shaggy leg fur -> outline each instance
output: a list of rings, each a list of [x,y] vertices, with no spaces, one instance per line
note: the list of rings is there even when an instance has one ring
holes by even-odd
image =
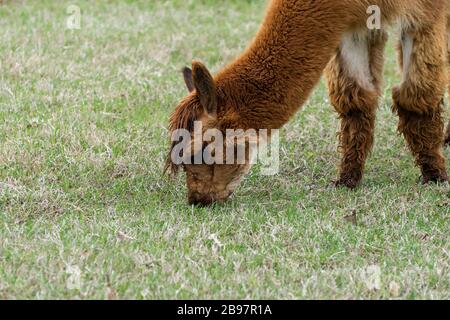
[[[356,188],[362,180],[365,163],[374,143],[374,134],[375,118],[380,92],[384,59],[384,49],[387,37],[384,32],[379,31],[360,34],[346,34],[342,43],[335,56],[325,70],[331,102],[341,118],[340,147],[342,157],[340,168],[340,177],[335,185]]]
[[[448,180],[445,162],[442,151],[442,141],[444,141],[444,123],[442,117],[442,108],[447,79],[446,74],[445,40],[445,20],[442,16],[442,24],[439,20],[432,26],[423,26],[414,30],[404,30],[402,38],[402,46],[401,59],[404,76],[403,84],[393,90],[394,109],[400,117],[399,130],[404,136],[416,160],[417,165],[421,168],[423,183],[444,181]]]

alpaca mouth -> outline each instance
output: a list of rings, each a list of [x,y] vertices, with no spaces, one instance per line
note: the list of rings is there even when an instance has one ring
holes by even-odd
[[[202,207],[206,207],[210,206],[216,202],[216,201],[213,196],[209,195],[204,195],[197,193],[191,193],[190,195],[189,193],[188,199],[189,205],[192,205]]]
[[[223,198],[219,198],[217,197],[213,194],[202,194],[195,192],[191,192],[188,197],[188,201],[189,205],[192,205],[200,207],[208,207],[218,203],[223,203],[227,201],[231,195],[231,192],[227,197]]]

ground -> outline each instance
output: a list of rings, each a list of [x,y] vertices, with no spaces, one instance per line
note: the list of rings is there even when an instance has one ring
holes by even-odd
[[[391,111],[390,89],[400,80],[396,67],[392,36],[388,53],[384,94],[378,115],[375,148],[368,163],[363,185],[355,191],[334,188],[331,183],[337,176],[337,133],[339,126],[336,114],[329,105],[325,88],[321,83],[301,112],[281,131],[281,172],[273,177],[262,176],[254,169],[229,203],[211,208],[194,208],[187,205],[183,177],[172,180],[162,174],[166,153],[168,116],[186,92],[179,70],[194,58],[204,61],[212,71],[216,71],[242,51],[254,35],[263,16],[266,1],[237,0],[103,1],[11,1],[0,4],[0,190],[0,298],[142,298],[151,299],[184,298],[306,298],[365,298],[450,299],[449,184],[423,186],[419,182],[419,172],[403,140],[396,132],[397,118]],[[72,3],[81,9],[81,29],[67,29]]]

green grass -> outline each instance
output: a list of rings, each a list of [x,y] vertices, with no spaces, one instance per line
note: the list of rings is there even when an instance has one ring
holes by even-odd
[[[25,298],[288,298],[365,298],[450,299],[449,184],[424,186],[419,183],[419,173],[403,140],[396,132],[397,119],[390,111],[390,88],[399,81],[392,39],[388,55],[384,96],[378,115],[376,146],[368,163],[363,186],[354,192],[330,187],[337,174],[337,116],[329,105],[325,88],[320,85],[304,108],[282,131],[281,173],[273,177],[261,176],[256,167],[228,204],[206,209],[188,207],[183,177],[173,181],[161,175],[167,149],[167,119],[179,99],[186,93],[179,70],[193,58],[202,59],[214,72],[243,50],[255,33],[264,13],[265,1],[233,0],[75,1],[82,9],[81,30],[66,30],[67,8],[74,1],[8,1],[0,6],[0,168],[0,299]],[[373,268],[379,268],[379,286],[371,287],[369,280]],[[349,222],[348,216],[354,214],[358,224]]]

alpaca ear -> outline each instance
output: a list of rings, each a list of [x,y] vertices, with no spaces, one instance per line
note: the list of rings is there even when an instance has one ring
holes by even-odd
[[[207,111],[208,114],[213,115],[217,114],[217,100],[216,89],[215,84],[213,78],[207,68],[201,63],[195,60],[192,65],[192,70],[194,86],[196,90],[203,108]]]
[[[195,90],[192,70],[190,68],[186,67],[182,69],[182,71],[185,83],[190,93],[191,92]]]

